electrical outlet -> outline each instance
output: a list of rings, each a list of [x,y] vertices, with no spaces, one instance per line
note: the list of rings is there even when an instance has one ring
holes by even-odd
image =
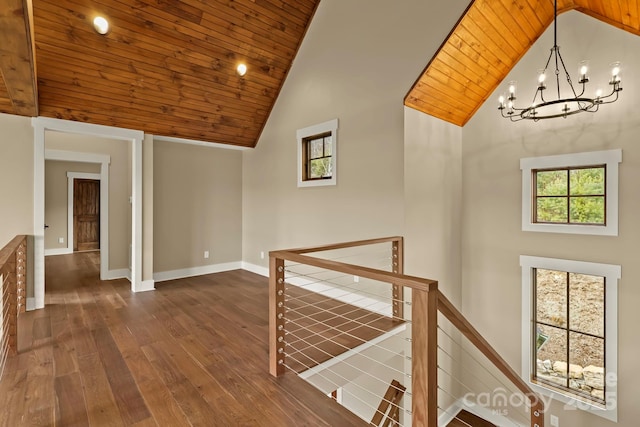
[[[60,244],[64,243],[64,237],[59,237],[58,241]]]
[[[358,283],[359,281],[359,276],[355,276],[354,274],[353,279],[355,283]]]
[[[550,415],[550,426],[553,427],[559,427],[559,419],[558,417],[554,415]]]
[[[260,254],[260,258],[263,259],[265,258],[265,254],[264,251],[261,251]]]
[[[209,251],[204,251],[204,258],[207,259],[209,258]]]

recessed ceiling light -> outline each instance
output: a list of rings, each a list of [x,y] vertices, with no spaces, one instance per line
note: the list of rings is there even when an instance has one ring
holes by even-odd
[[[244,63],[240,63],[237,67],[237,72],[240,76],[244,76],[245,75],[247,71],[247,67]]]
[[[107,33],[109,29],[109,24],[107,20],[103,17],[102,16],[98,16],[94,18],[93,23],[94,28],[99,34],[103,35]]]

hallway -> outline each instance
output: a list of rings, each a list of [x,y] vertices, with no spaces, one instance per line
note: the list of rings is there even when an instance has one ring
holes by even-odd
[[[268,375],[268,287],[266,278],[241,270],[158,283],[155,291],[135,294],[130,292],[128,280],[99,281],[99,251],[46,257],[46,309],[25,313],[19,319],[19,355],[9,359],[0,386],[0,426],[183,426],[333,426],[366,425],[363,421],[322,395],[305,382],[290,374],[276,379]]]

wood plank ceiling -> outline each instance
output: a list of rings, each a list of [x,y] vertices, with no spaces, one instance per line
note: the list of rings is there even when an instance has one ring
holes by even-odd
[[[503,80],[515,65],[553,21],[554,8],[552,0],[473,0],[449,36],[405,97],[405,105],[462,127]],[[558,0],[558,13],[575,10],[640,36],[640,0]]]
[[[152,134],[251,147],[255,146],[318,4],[320,0],[96,0],[33,0],[33,27],[35,35],[35,63],[37,67],[37,107],[41,116],[51,117],[141,130]],[[9,93],[20,81],[5,76],[0,87],[0,112],[28,115],[35,113],[17,110]],[[93,30],[92,21],[97,14],[110,20],[110,31],[103,37]],[[248,72],[243,78],[235,72],[239,62],[247,63]],[[11,3],[29,3],[29,0],[0,0],[0,5]],[[22,34],[9,38],[17,42],[24,38]]]

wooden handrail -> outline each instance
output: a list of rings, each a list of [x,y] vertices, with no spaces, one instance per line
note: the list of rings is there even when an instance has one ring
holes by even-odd
[[[26,240],[27,235],[18,235],[12,239],[7,245],[0,249],[0,270],[2,270],[7,263],[20,245]]]
[[[379,238],[353,241],[331,244],[309,247],[285,250],[288,252],[300,254],[306,253],[326,251],[353,247],[364,246],[375,244],[402,241],[404,237],[398,236],[390,236],[392,237]]]
[[[392,283],[421,291],[428,292],[435,289],[437,285],[437,281],[418,277],[405,275],[352,264],[318,258],[300,254],[286,250],[272,251],[269,254],[270,258],[280,259],[321,268],[340,272],[345,274],[357,276],[383,282]]]
[[[15,355],[17,352],[17,318],[20,313],[25,311],[26,300],[27,248],[27,237],[24,235],[18,235],[0,250],[0,277],[2,277],[2,293],[0,296],[2,315],[2,342],[7,344],[0,349],[0,375],[2,372],[7,354]]]

